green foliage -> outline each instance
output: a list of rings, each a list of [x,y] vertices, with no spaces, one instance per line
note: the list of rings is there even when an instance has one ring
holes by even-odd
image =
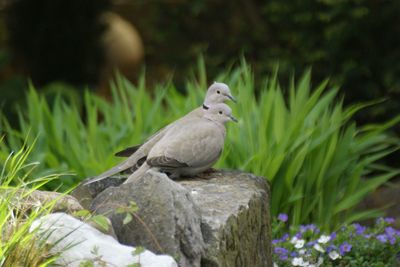
[[[400,172],[376,164],[378,160],[399,148],[399,140],[386,135],[384,131],[400,121],[400,115],[385,124],[367,125],[359,129],[350,119],[357,111],[375,103],[357,104],[344,109],[341,100],[337,101],[337,88],[326,89],[328,82],[323,82],[312,91],[310,70],[306,72],[296,84],[292,78],[286,91],[281,89],[276,74],[257,83],[250,68],[243,61],[242,66],[220,76],[215,80],[227,82],[240,103],[232,106],[235,116],[239,118],[239,124],[228,125],[228,134],[224,152],[216,167],[242,169],[265,177],[270,181],[272,190],[272,214],[283,212],[290,214],[292,223],[296,224],[313,221],[326,228],[380,214],[376,211],[355,212],[353,208],[369,193]],[[187,95],[181,95],[171,83],[155,86],[153,94],[146,90],[145,79],[141,78],[136,87],[120,76],[112,85],[113,93],[109,102],[87,91],[82,102],[65,100],[59,95],[54,95],[54,101],[49,103],[43,95],[39,95],[32,87],[27,96],[27,106],[19,112],[21,130],[14,130],[3,117],[2,126],[8,144],[1,144],[0,160],[10,151],[20,146],[27,132],[39,137],[31,158],[42,162],[40,173],[52,171],[72,171],[78,174],[61,180],[65,189],[77,183],[85,177],[95,175],[120,162],[113,154],[125,147],[140,143],[157,130],[200,104],[207,86],[204,65],[200,64],[199,81],[186,83]],[[55,188],[61,184],[51,184]],[[254,84],[261,84],[256,89]]]
[[[32,223],[40,216],[47,214],[55,204],[56,200],[41,206],[26,207],[24,204],[24,199],[28,198],[31,193],[49,181],[58,177],[57,175],[50,175],[39,178],[32,178],[32,172],[36,165],[35,163],[27,163],[27,158],[33,148],[28,146],[11,155],[5,160],[1,159],[0,190],[0,231],[1,235],[0,242],[0,266],[50,266],[55,260],[57,256],[50,253],[51,246],[46,243],[46,239],[39,239],[34,231],[30,231]]]

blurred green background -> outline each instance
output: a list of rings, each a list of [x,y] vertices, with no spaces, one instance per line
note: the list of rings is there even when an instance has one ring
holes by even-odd
[[[109,63],[108,47],[101,41],[110,26],[100,17],[106,12],[113,12],[136,28],[144,50],[136,51],[144,56],[124,72],[133,80],[137,77],[137,70],[145,65],[149,80],[161,81],[172,75],[175,83],[182,87],[199,54],[204,54],[209,78],[238,62],[238,56],[244,55],[249,63],[255,68],[256,75],[270,72],[277,62],[280,66],[280,77],[287,77],[292,73],[302,73],[307,66],[313,66],[313,79],[318,82],[329,76],[332,84],[339,85],[347,103],[382,98],[387,98],[386,104],[372,108],[358,115],[357,119],[362,123],[386,119],[400,110],[400,15],[400,2],[387,0],[362,0],[350,1],[334,0],[240,1],[200,0],[188,1],[182,0],[158,1],[90,0],[86,1],[72,0],[5,0],[1,5],[0,99],[5,111],[12,107],[11,102],[21,97],[17,89],[28,76],[37,85],[42,86],[54,81],[68,82],[80,88],[88,86],[94,89],[102,87],[101,82],[105,75],[103,66]]]

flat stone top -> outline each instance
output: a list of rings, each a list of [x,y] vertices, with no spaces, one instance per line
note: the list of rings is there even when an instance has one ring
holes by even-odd
[[[196,205],[200,208],[202,215],[202,219],[217,229],[220,225],[225,223],[232,214],[238,214],[241,208],[247,208],[250,201],[255,198],[259,198],[264,194],[266,198],[269,193],[268,183],[261,177],[239,171],[220,171],[200,175],[199,178],[193,178],[176,181],[189,191]]]

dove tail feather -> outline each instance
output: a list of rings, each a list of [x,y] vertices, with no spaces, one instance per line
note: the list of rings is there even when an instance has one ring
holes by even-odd
[[[124,184],[133,182],[134,181],[143,176],[151,167],[146,163],[146,162],[142,164],[139,169],[138,169],[131,175],[128,178],[124,183]]]
[[[107,178],[111,176],[126,170],[133,166],[137,163],[137,158],[140,158],[140,156],[138,157],[131,157],[126,160],[122,162],[116,166],[104,172],[97,176],[93,179],[83,184],[83,185],[87,185]]]

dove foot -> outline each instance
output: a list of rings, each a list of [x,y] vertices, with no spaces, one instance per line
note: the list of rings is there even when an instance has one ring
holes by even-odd
[[[205,174],[209,174],[217,172],[218,170],[214,168],[210,168],[206,170],[202,173]]]

